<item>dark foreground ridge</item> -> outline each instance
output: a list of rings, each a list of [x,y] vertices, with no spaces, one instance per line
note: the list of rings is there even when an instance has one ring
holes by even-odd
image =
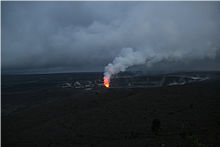
[[[117,146],[166,146],[170,147],[175,146],[220,146],[220,82],[217,80],[211,80],[207,82],[171,86],[148,88],[102,88],[78,93],[71,88],[56,88],[56,90],[45,89],[41,89],[41,94],[37,95],[42,98],[47,97],[69,97],[62,99],[56,99],[42,103],[38,103],[27,108],[12,113],[2,118],[2,147],[13,146],[75,146],[86,146],[90,147]],[[23,91],[17,89],[13,96],[21,96]],[[5,91],[1,91],[6,98],[11,91]],[[34,90],[29,89],[30,94]]]

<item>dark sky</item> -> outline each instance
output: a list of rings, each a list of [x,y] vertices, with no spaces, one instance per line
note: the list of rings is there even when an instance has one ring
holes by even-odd
[[[115,58],[123,48],[129,47],[141,52],[148,51],[153,51],[158,60],[152,67],[141,66],[141,70],[166,70],[170,71],[179,70],[220,70],[220,2],[81,2],[72,1],[64,2],[60,2],[56,1],[52,2],[9,2],[1,2],[1,29],[2,72],[7,73],[32,72],[54,72],[77,71],[103,71],[105,66]]]

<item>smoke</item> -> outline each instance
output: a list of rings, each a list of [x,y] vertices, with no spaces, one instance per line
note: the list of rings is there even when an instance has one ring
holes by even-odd
[[[127,68],[131,66],[145,63],[146,58],[145,55],[144,55],[139,52],[135,51],[134,52],[132,48],[123,48],[119,56],[114,59],[113,62],[108,64],[105,68],[105,72],[104,74],[105,78],[110,78],[112,74],[117,74],[117,73],[125,71]]]
[[[114,58],[113,62],[108,64],[105,68],[104,77],[104,83],[109,85],[110,81],[112,75],[117,74],[120,72],[124,72],[128,68],[135,65],[146,64],[148,68],[149,67],[156,63],[163,61],[166,62],[184,62],[182,61],[188,62],[191,60],[207,58],[214,59],[216,55],[217,49],[218,48],[212,48],[208,50],[210,51],[205,50],[194,53],[193,50],[175,50],[175,51],[171,49],[166,50],[166,52],[156,52],[157,50],[148,49],[144,49],[137,51],[135,51],[131,48],[123,48],[118,56]]]
[[[216,19],[215,13],[219,11],[218,6],[216,7],[210,3],[203,4],[193,3],[175,3],[151,3],[147,5],[137,5],[124,21],[120,21],[118,29],[114,30],[121,33],[117,39],[124,44],[132,48],[122,48],[121,52],[113,59],[112,63],[110,63],[105,67],[104,80],[107,79],[109,83],[112,75],[122,72],[135,65],[145,64],[145,71],[156,64],[167,63],[172,67],[172,63],[177,63],[181,66],[188,64],[189,65],[196,61],[214,60],[218,57],[220,45],[218,39],[218,34],[219,30],[217,24],[220,23]],[[202,13],[204,9],[208,13]]]

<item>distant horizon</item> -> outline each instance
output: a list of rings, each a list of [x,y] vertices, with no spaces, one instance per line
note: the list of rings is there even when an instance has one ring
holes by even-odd
[[[105,73],[102,71],[67,71],[63,72],[60,71],[56,72],[28,72],[30,73],[26,72],[18,73],[19,72],[9,73],[1,73],[2,76],[13,75],[41,75],[58,74],[67,74],[84,73]],[[150,71],[147,73],[143,73],[143,75],[152,75],[169,74],[182,73],[199,72],[220,72],[220,70],[180,70],[178,71],[169,71],[171,72],[164,71],[160,72],[156,71],[157,72]],[[129,72],[139,72],[138,70],[136,71],[127,71],[124,73]],[[122,73],[124,72],[120,72],[119,74]]]

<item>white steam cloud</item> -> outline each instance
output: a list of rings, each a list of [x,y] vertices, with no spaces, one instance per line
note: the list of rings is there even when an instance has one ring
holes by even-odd
[[[172,5],[169,3],[147,3],[145,4],[139,4],[134,7],[133,11],[130,11],[123,21],[118,20],[118,21],[105,29],[111,28],[106,37],[111,36],[111,39],[117,40],[117,42],[112,42],[112,40],[106,40],[112,45],[118,44],[118,46],[113,46],[110,51],[114,50],[118,47],[124,49],[114,58],[112,63],[110,63],[105,67],[104,78],[108,79],[109,83],[112,75],[125,71],[128,68],[135,65],[145,64],[149,67],[158,63],[168,63],[177,62],[181,64],[188,63],[198,60],[214,59],[218,56],[220,47],[219,40],[219,21],[217,21],[215,13],[219,11],[219,6],[215,6],[210,3],[176,3]],[[204,8],[207,13],[203,13]],[[132,48],[122,48],[128,46]]]
[[[131,66],[145,63],[146,57],[142,54],[139,52],[135,51],[134,52],[132,48],[123,48],[119,56],[114,59],[112,63],[110,63],[105,67],[105,71],[104,75],[106,78],[110,78],[112,76],[110,75],[116,74],[122,71],[122,72],[126,70],[127,68]]]
[[[149,67],[154,64],[165,60],[170,62],[175,61],[186,62],[191,60],[208,58],[213,59],[215,58],[217,50],[217,48],[212,48],[208,50],[202,50],[200,49],[199,51],[195,50],[186,50],[188,49],[182,50],[175,50],[169,49],[164,52],[160,51],[157,53],[158,50],[144,49],[136,51],[135,51],[131,48],[123,48],[120,53],[119,56],[115,57],[115,58],[112,63],[110,63],[105,67],[104,78],[104,82],[106,78],[107,79],[109,84],[112,75],[122,72],[126,71],[126,69],[132,66],[141,64],[145,64]]]

